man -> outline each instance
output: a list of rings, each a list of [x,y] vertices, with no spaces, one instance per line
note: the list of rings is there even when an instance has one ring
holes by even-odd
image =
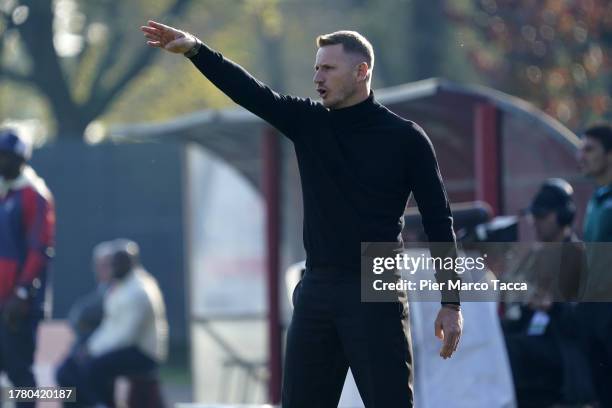
[[[35,387],[35,381],[32,371],[37,326],[43,314],[45,287],[48,262],[53,252],[55,217],[52,195],[41,178],[26,164],[31,155],[30,147],[21,139],[13,129],[0,129],[0,340],[0,372],[5,372],[15,387]],[[18,403],[17,407],[34,407],[34,403]]]
[[[76,302],[69,312],[68,319],[76,335],[78,344],[84,344],[99,325],[103,318],[103,307],[104,297],[111,283],[113,277],[112,262],[114,252],[113,241],[105,241],[96,245],[93,250],[92,259],[93,267],[97,286],[93,292]]]
[[[584,238],[585,242],[597,243],[612,242],[612,127],[607,124],[588,128],[584,135],[578,159],[582,173],[596,182],[597,188],[588,204],[584,225]],[[583,294],[586,300],[592,300],[612,301],[612,277],[609,273],[609,257],[602,256],[589,259],[589,274]],[[596,244],[589,247],[594,250],[601,247],[602,251],[597,251],[600,256],[608,251],[609,245],[600,245]]]
[[[544,182],[525,212],[531,215],[536,236],[538,242],[520,263],[515,274],[515,279],[528,282],[531,292],[528,298],[519,303],[507,305],[505,317],[502,321],[516,393],[518,407],[537,407],[548,406],[558,403],[587,403],[592,398],[590,379],[583,350],[581,350],[575,328],[575,306],[570,303],[562,303],[576,300],[580,284],[586,271],[584,248],[572,231],[572,225],[576,212],[572,186],[564,180],[556,178]]]
[[[543,183],[527,211],[532,215],[534,228],[537,240],[544,244],[539,250],[538,261],[534,270],[535,274],[532,278],[539,291],[532,302],[543,302],[538,304],[531,304],[536,308],[548,308],[551,301],[577,301],[581,282],[585,280],[586,269],[584,253],[584,248],[573,231],[572,225],[575,217],[576,209],[573,197],[573,188],[567,181],[557,178],[552,178]]]
[[[121,239],[113,241],[112,272],[113,281],[104,300],[104,316],[100,325],[86,342],[84,353],[86,353],[83,383],[74,385],[85,392],[81,402],[92,403],[101,403],[107,406],[114,406],[114,383],[117,377],[151,373],[157,370],[159,364],[165,360],[167,352],[168,329],[163,298],[157,282],[140,264],[138,245],[132,241]]]
[[[612,240],[612,127],[608,123],[591,127],[584,132],[578,158],[582,173],[596,182],[597,188],[588,204],[584,225],[584,240],[587,244],[588,271],[586,281],[581,291],[581,298],[584,302],[579,305],[578,311],[582,319],[584,335],[590,358],[593,377],[597,396],[602,407],[612,407],[612,349],[612,302],[612,249],[609,244]]]
[[[412,407],[412,359],[406,317],[405,294],[392,303],[360,302],[360,278],[361,242],[397,242],[402,228],[403,211],[411,192],[416,197],[429,241],[454,243],[451,212],[431,142],[420,127],[395,115],[377,102],[370,88],[374,58],[372,46],[363,36],[350,30],[319,36],[313,80],[322,103],[277,93],[192,35],[150,20],[148,25],[141,28],[148,40],[148,45],[187,56],[210,81],[236,102],[273,125],[294,143],[302,183],[304,210],[304,244],[307,255],[306,274],[296,290],[293,318],[288,331],[282,397],[282,407],[336,407],[349,365],[366,407]],[[457,345],[463,323],[457,298],[452,298],[456,302],[443,304],[435,323],[436,334],[445,341],[439,355],[450,358]]]
[[[95,290],[76,302],[69,311],[68,320],[76,338],[70,354],[60,366],[57,371],[56,378],[58,385],[65,387],[70,387],[79,382],[78,378],[84,374],[82,357],[84,357],[83,348],[90,336],[99,326],[103,318],[103,310],[104,296],[110,284],[112,277],[112,258],[114,254],[113,242],[105,240],[94,247],[92,259],[97,286]]]

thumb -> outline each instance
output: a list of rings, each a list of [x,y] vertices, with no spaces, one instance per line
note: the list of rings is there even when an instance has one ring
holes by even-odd
[[[444,332],[442,326],[441,320],[440,319],[436,319],[435,324],[435,336],[441,340],[444,340]]]

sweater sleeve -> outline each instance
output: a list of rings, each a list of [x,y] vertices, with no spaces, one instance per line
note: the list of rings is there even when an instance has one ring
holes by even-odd
[[[44,197],[33,188],[27,188],[23,190],[23,221],[27,242],[27,254],[21,271],[19,284],[25,286],[31,285],[34,279],[40,277],[48,262],[49,254],[49,249],[53,246],[55,223],[55,215],[52,198],[48,197]]]
[[[132,346],[138,344],[138,340],[143,323],[151,314],[151,308],[146,295],[145,291],[134,290],[130,290],[129,293],[123,293],[117,298],[112,298],[113,294],[110,294],[111,298],[106,301],[113,302],[116,304],[105,307],[105,315],[100,326],[94,332],[88,341],[87,346],[89,353],[94,356],[98,356],[121,348]]]
[[[453,220],[449,202],[443,183],[436,156],[432,143],[424,131],[417,124],[412,124],[413,128],[409,173],[409,177],[412,191],[422,218],[423,227],[430,243],[431,256],[436,258],[457,257],[456,239],[453,228]],[[437,270],[436,278],[440,283],[459,278],[454,270]],[[449,293],[443,292],[443,303],[457,303],[459,299],[457,292]]]
[[[300,123],[302,113],[317,104],[310,100],[279,94],[263,83],[255,78],[243,68],[225,57],[220,53],[210,48],[206,44],[202,44],[198,53],[191,60],[201,73],[205,76],[220,90],[235,102],[272,125],[288,137],[293,140],[296,128]]]

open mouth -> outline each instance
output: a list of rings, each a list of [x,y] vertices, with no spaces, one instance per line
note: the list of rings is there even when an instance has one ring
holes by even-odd
[[[322,88],[318,88],[317,91],[320,97],[324,100],[327,95],[327,90]]]

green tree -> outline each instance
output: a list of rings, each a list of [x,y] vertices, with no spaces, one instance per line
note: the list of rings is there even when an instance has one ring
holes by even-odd
[[[131,82],[151,64],[158,53],[153,49],[136,42],[131,32],[137,30],[133,21],[126,23],[124,15],[132,17],[138,14],[133,10],[143,6],[137,2],[123,2],[119,0],[101,0],[90,2],[77,2],[70,0],[19,0],[21,2],[3,1],[4,34],[0,43],[2,48],[9,34],[18,34],[20,48],[4,58],[0,68],[0,79],[32,86],[47,100],[50,111],[56,123],[56,135],[63,138],[80,139],[88,125],[107,111],[112,104]],[[155,17],[167,19],[178,16],[184,11],[190,0],[169,0],[164,12]],[[147,5],[147,10],[163,8],[158,2],[139,2]],[[2,50],[5,55],[11,50]]]

